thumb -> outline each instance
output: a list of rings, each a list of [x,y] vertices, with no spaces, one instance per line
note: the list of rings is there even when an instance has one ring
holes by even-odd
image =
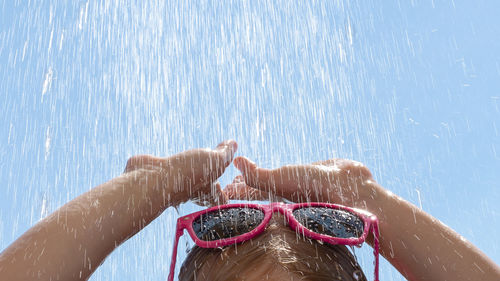
[[[263,190],[267,187],[274,182],[273,179],[272,170],[261,168],[257,166],[254,162],[245,157],[240,156],[235,158],[233,162],[236,167],[242,174],[246,183],[251,187]]]
[[[216,148],[215,149],[217,152],[221,154],[224,160],[224,166],[228,166],[231,162],[235,153],[237,150],[238,146],[235,140],[227,140],[218,144]]]
[[[237,143],[233,140],[226,140],[217,145],[215,149],[210,151],[210,157],[209,161],[210,167],[207,174],[204,174],[204,179],[213,182],[221,176],[232,161],[238,147]]]

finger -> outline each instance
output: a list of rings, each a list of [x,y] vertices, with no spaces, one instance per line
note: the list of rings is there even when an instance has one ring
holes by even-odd
[[[219,182],[216,182],[210,185],[210,191],[206,192],[200,191],[200,192],[197,196],[192,199],[193,203],[194,203],[200,206],[207,206],[205,207],[215,206],[219,205],[226,204],[229,200],[228,196],[223,192],[221,186]]]
[[[293,202],[299,202],[304,201],[304,192],[307,196],[308,191],[304,185],[304,180],[307,169],[302,165],[289,165],[276,169],[271,170],[258,167],[255,163],[244,157],[236,157],[233,162],[238,169],[242,172],[245,183],[249,186],[262,191],[272,201],[276,201],[276,198],[283,198]]]
[[[268,193],[251,187],[247,185],[243,181],[238,183],[233,183],[226,186],[223,191],[229,200],[246,200],[250,201],[255,200],[264,201],[269,200],[272,196]]]
[[[272,170],[261,168],[257,166],[254,162],[245,157],[239,157],[235,158],[233,162],[236,168],[241,172],[243,177],[245,181],[249,186],[263,190],[268,189],[273,183],[273,177]]]
[[[339,169],[344,170],[351,174],[352,177],[358,177],[364,179],[364,180],[373,179],[372,177],[373,177],[370,170],[362,163],[357,161],[345,159],[336,159],[336,165]]]
[[[282,197],[292,201],[297,200],[296,195],[297,191],[296,186],[296,182],[297,174],[290,172],[293,168],[293,166],[286,166],[285,170],[284,168],[270,170],[258,167],[254,162],[245,157],[236,157],[233,162],[236,167],[241,171],[246,184],[251,187],[262,191],[265,193],[271,192],[275,196]]]
[[[238,175],[233,179],[232,183],[226,186],[223,191],[225,193],[229,200],[269,200],[269,194],[266,194],[260,190],[251,187],[246,184],[243,175]]]
[[[211,152],[216,154],[215,155],[211,154],[210,157],[210,166],[208,172],[209,180],[214,181],[221,176],[232,161],[233,157],[236,152],[238,147],[237,143],[233,140],[227,140],[222,142]]]
[[[335,166],[336,164],[336,160],[338,159],[330,159],[326,160],[322,160],[311,163],[311,165],[318,165],[331,166]]]
[[[210,201],[212,206],[218,205],[227,204],[229,200],[225,193],[223,191],[219,182],[217,181],[216,183],[212,185],[211,198],[212,200]]]
[[[214,149],[221,154],[224,160],[224,165],[227,166],[230,164],[236,151],[237,151],[238,146],[235,140],[226,140],[217,145],[218,146]]]
[[[347,173],[352,177],[356,177],[357,176],[363,178],[368,179],[372,178],[372,174],[366,166],[360,162],[347,159],[336,158],[327,160],[313,162],[312,165],[317,166],[321,166],[330,167],[333,172],[341,173],[343,171]]]
[[[246,186],[246,184],[242,175],[237,175],[233,180],[231,184],[226,185],[226,186],[223,190],[223,192],[227,197],[230,200],[240,200],[240,194],[239,196],[240,187],[242,187]]]
[[[293,202],[303,202],[315,199],[317,202],[319,197],[323,197],[321,189],[323,184],[327,182],[327,177],[323,176],[326,172],[312,165],[287,165],[280,168],[271,170],[259,168],[256,164],[244,157],[237,157],[234,161],[235,166],[242,172],[246,183],[250,186],[265,192],[272,192],[273,195],[281,197]]]
[[[245,183],[246,185],[244,177],[242,175],[238,175],[233,179],[232,184],[241,183]]]
[[[130,172],[134,170],[146,167],[159,166],[161,166],[163,159],[155,156],[149,155],[135,155],[128,159],[124,173]]]

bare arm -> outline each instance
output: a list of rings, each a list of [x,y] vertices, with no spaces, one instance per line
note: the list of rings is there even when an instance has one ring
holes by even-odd
[[[139,170],[130,173],[124,174],[89,191],[71,201],[35,225],[12,244],[0,255],[0,276],[6,280],[30,280],[38,277],[42,280],[56,279],[63,280],[86,280],[112,251],[117,246],[136,233],[162,212],[157,203],[148,203],[154,196],[146,185],[150,184],[146,179],[151,176],[150,181],[155,180],[153,175],[147,175],[147,171]]]
[[[22,280],[86,280],[115,248],[142,229],[169,207],[212,192],[221,192],[220,186],[214,183],[231,161],[236,148],[235,142],[227,142],[219,145],[215,150],[203,149],[187,151],[167,158],[160,158],[149,156],[139,156],[131,158],[127,165],[126,172],[118,177],[98,186],[74,199],[35,225],[14,242],[0,254],[0,279],[13,281]]]
[[[381,254],[403,275],[409,280],[477,280],[488,281],[500,280],[500,268],[480,250],[457,233],[439,221],[407,201],[395,195],[376,184],[367,168],[357,162],[339,159],[318,162],[311,165],[293,165],[271,170],[260,168],[254,163],[243,157],[237,157],[233,162],[242,172],[245,182],[238,179],[225,190],[230,197],[239,197],[243,194],[256,197],[266,196],[255,189],[283,197],[295,202],[308,201],[319,201],[337,203],[365,209],[378,216],[380,222]]]
[[[416,206],[389,192],[372,181],[367,181],[363,186],[371,195],[361,197],[355,204],[374,213],[380,218],[380,238],[381,254],[403,275],[409,280],[500,280],[500,268],[495,263],[476,247],[456,232]]]

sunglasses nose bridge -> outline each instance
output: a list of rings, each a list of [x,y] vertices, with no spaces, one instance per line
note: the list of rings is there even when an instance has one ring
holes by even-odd
[[[287,209],[285,204],[280,202],[281,203],[275,203],[271,204],[271,214],[273,214],[277,212],[284,216],[288,218],[290,212],[288,208]]]

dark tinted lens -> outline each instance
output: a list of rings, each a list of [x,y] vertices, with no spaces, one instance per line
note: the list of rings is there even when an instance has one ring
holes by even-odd
[[[242,208],[233,208],[216,210],[202,215],[193,221],[193,229],[198,238],[205,241],[211,241],[238,236],[249,232],[257,227],[264,220],[264,212],[258,209],[246,208],[240,207]]]
[[[303,207],[293,211],[293,214],[297,221],[310,230],[316,233],[327,235],[340,238],[358,238],[362,236],[364,228],[363,220],[353,213],[346,211],[323,207]]]

